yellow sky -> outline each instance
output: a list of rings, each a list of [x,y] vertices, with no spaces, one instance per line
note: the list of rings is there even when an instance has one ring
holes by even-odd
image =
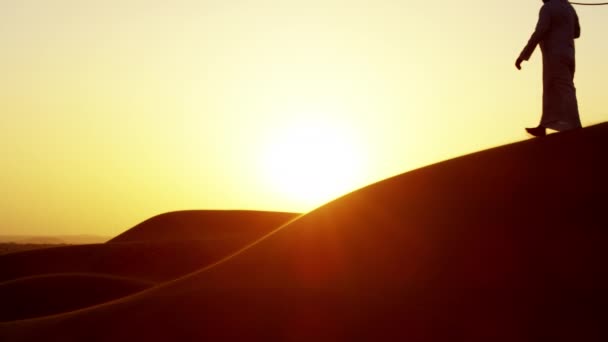
[[[116,234],[146,218],[162,212],[185,209],[248,209],[306,211],[344,192],[414,168],[459,155],[526,138],[522,127],[538,124],[541,91],[539,50],[519,73],[512,64],[534,28],[541,0],[443,2],[378,0],[219,0],[215,1],[73,0],[7,0],[0,3],[0,170],[0,234]],[[578,8],[584,35],[577,43],[577,85],[583,125],[607,120],[605,95],[608,61],[608,7]],[[279,179],[278,172],[296,172],[280,165],[282,160],[288,165],[308,165],[306,172]],[[325,160],[305,155],[324,150]],[[308,186],[290,187],[301,176]],[[314,143],[303,143],[310,136]]]

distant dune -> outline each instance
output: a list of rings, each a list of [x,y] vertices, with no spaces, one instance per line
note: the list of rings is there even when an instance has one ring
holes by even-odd
[[[195,340],[368,341],[608,341],[605,310],[608,303],[608,213],[608,123],[504,146],[432,165],[374,184],[339,199],[297,219],[262,240],[218,264],[114,302],[56,316],[0,324],[0,341],[38,341],[51,338],[63,341]]]
[[[252,211],[215,211],[193,210],[167,213],[153,217],[139,224],[109,241],[109,243],[143,241],[169,241],[212,240],[236,238],[243,239],[253,239],[258,238],[301,214],[274,212]]]
[[[111,239],[108,237],[92,235],[69,235],[47,236],[16,235],[0,235],[0,243],[34,244],[44,244],[48,245],[51,244],[55,245],[64,244],[88,244],[103,243]]]
[[[50,315],[82,308],[101,303],[135,293],[156,284],[135,279],[91,274],[53,274],[26,278],[0,283],[0,321],[8,321]]]

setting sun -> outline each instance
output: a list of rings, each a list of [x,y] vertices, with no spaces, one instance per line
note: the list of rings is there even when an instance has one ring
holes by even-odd
[[[290,201],[306,207],[316,206],[352,190],[356,187],[363,177],[363,151],[354,134],[338,123],[321,119],[311,120],[295,123],[284,127],[268,141],[262,161],[262,169],[267,180],[274,189]]]

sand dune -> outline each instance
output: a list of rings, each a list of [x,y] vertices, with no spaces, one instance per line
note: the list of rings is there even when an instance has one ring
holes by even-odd
[[[18,279],[0,284],[0,321],[9,321],[43,316],[65,312],[86,307],[122,297],[156,285],[155,283],[128,278],[93,274],[52,274]]]
[[[185,211],[160,215],[144,222],[127,231],[105,244],[66,246],[21,252],[0,256],[0,282],[30,276],[61,273],[94,273],[129,277],[152,281],[165,281],[178,277],[223,258],[295,217],[297,214],[246,211]]]
[[[298,214],[243,211],[185,211],[160,215],[144,222],[122,234],[110,243],[92,245],[62,246],[14,253],[0,256],[0,298],[0,321],[24,319],[65,312],[116,299],[142,290],[159,282],[171,280],[210,264],[238,250],[292,218]]]
[[[137,225],[131,229],[110,240],[108,243],[142,241],[168,241],[213,240],[230,238],[249,239],[258,238],[299,215],[291,213],[253,211],[215,211],[194,210],[166,213],[153,217]]]
[[[78,341],[93,338],[98,341],[133,340],[275,340],[298,341],[323,340],[490,341],[607,341],[605,308],[608,303],[608,273],[605,266],[608,259],[608,216],[606,212],[608,201],[608,123],[580,130],[508,145],[439,163],[380,182],[345,196],[298,219],[250,247],[217,264],[185,277],[120,300],[79,311],[40,319],[0,324],[0,339],[10,341],[36,341],[51,336],[58,340]]]

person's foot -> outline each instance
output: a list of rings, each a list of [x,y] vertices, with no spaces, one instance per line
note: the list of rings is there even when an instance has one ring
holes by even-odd
[[[526,128],[526,131],[530,134],[536,137],[543,137],[546,135],[546,131],[545,127],[539,126],[538,127],[532,128]]]

